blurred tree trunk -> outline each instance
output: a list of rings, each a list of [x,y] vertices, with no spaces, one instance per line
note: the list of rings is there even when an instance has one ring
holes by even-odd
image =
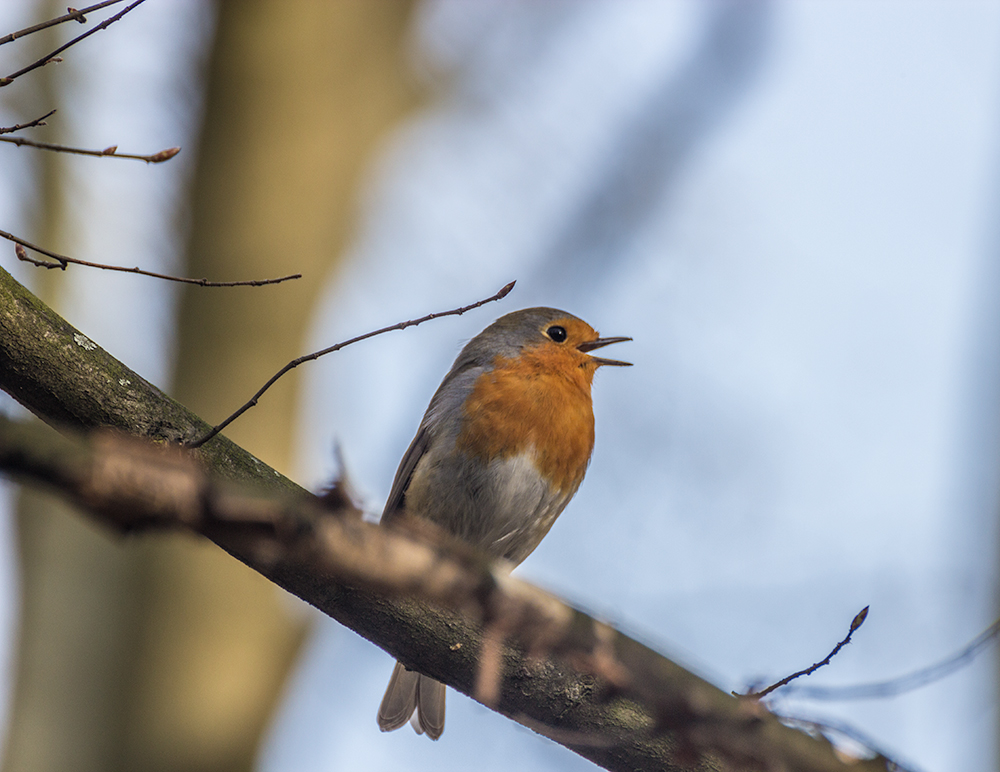
[[[20,612],[13,692],[5,741],[3,765],[5,772],[30,772],[65,769],[87,772],[120,768],[133,636],[138,616],[136,584],[138,565],[134,551],[123,550],[102,530],[70,513],[68,505],[43,492],[20,487],[17,496],[18,551],[21,565]],[[37,153],[31,157],[34,186],[29,234],[45,245],[71,245],[66,204],[66,156],[53,153]],[[68,61],[60,69],[48,67],[36,72],[29,89],[12,89],[19,115],[37,117],[59,103],[57,81],[74,65]],[[58,271],[35,271],[28,275],[38,295],[57,308],[70,274]],[[54,49],[61,41],[55,29],[25,39],[24,59],[33,60]],[[34,18],[39,21],[65,13],[65,6],[52,1],[40,4]],[[65,142],[65,123],[51,120],[45,139],[56,143]]]
[[[378,141],[416,103],[399,54],[411,6],[409,2],[291,0],[221,1],[208,74],[206,105],[193,194],[188,275],[241,280],[301,271],[305,279],[276,287],[191,290],[181,296],[174,396],[209,420],[219,420],[245,400],[278,367],[301,352],[305,327],[318,290],[347,242],[358,180]],[[121,542],[79,519],[63,516],[48,499],[25,493],[35,503],[20,516],[24,597],[16,692],[4,765],[7,772],[144,770],[250,770],[258,743],[302,636],[305,616],[269,582],[207,544],[182,537]],[[272,466],[287,472],[297,383],[292,376],[227,433]],[[40,232],[51,235],[61,226],[58,211],[52,211]]]
[[[305,279],[275,287],[210,290],[195,288],[182,294],[175,397],[208,420],[220,420],[245,401],[277,368],[303,351],[304,331],[322,279],[329,272],[346,241],[353,212],[354,191],[376,141],[413,102],[402,75],[400,48],[410,6],[398,2],[279,0],[252,2],[227,0],[219,4],[218,27],[208,75],[206,106],[194,189],[188,274],[229,280],[270,277],[290,272],[303,272]],[[149,624],[137,693],[128,768],[146,770],[245,770],[251,767],[259,736],[271,713],[300,638],[303,615],[292,615],[292,601],[262,578],[207,544],[182,540],[152,555],[153,591],[160,598],[161,614]],[[295,378],[282,383],[226,434],[272,466],[288,473],[296,394]]]

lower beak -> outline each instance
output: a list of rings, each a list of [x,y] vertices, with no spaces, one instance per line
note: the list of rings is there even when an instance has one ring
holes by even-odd
[[[632,338],[623,336],[618,337],[599,338],[591,341],[586,341],[578,345],[577,349],[582,352],[586,353],[611,344],[633,340]],[[596,357],[590,357],[598,366],[602,365],[621,366],[632,366],[632,363],[623,361]]]

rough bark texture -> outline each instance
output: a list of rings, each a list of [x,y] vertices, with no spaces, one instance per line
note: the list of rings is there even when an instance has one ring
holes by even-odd
[[[0,387],[45,422],[57,428],[90,429],[100,427],[115,428],[160,442],[183,442],[209,430],[210,426],[117,360],[55,313],[0,268]],[[217,437],[200,452],[208,464],[221,475],[236,480],[266,480],[269,486],[290,490],[302,489],[224,437]]]

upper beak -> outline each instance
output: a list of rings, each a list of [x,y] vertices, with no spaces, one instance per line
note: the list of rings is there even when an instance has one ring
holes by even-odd
[[[578,345],[578,350],[585,353],[611,344],[633,340],[631,337],[620,336],[618,337],[599,338],[591,341],[586,341]],[[595,357],[590,358],[599,365],[626,366],[632,366],[632,363],[624,361]]]

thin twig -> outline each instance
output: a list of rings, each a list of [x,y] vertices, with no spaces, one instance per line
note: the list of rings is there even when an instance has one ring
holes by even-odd
[[[138,6],[145,2],[145,0],[137,0],[118,13],[105,20],[91,29],[58,48],[35,62],[8,76],[0,78],[0,87],[7,86],[17,78],[37,68],[56,60],[57,55],[79,42],[93,34],[108,27]],[[84,12],[76,12],[81,15]]]
[[[85,14],[101,9],[108,6],[124,2],[124,0],[104,0],[104,1],[83,9],[69,9],[68,13],[63,16],[55,18],[9,34],[0,39],[0,46],[22,37],[65,22],[73,20],[86,23]]]
[[[802,676],[809,675],[824,666],[829,664],[833,657],[846,645],[850,642],[853,635],[865,621],[870,607],[866,605],[853,619],[847,636],[835,646],[833,650],[822,660],[805,669],[792,674],[760,691],[748,693],[744,695],[736,695],[760,699],[777,689]]]
[[[299,273],[270,279],[221,282],[168,275],[144,270],[137,267],[127,267],[96,263],[55,253],[26,241],[0,229],[0,237],[10,240],[16,244],[15,253],[19,260],[49,269],[56,268],[64,271],[68,264],[73,264],[106,270],[137,274],[165,280],[210,287],[259,286],[275,284],[290,280],[301,278]],[[29,257],[24,248],[30,249],[51,258],[56,262],[43,261]]]
[[[147,164],[165,162],[180,153],[181,147],[172,147],[153,154],[145,155],[118,153],[118,146],[110,146],[102,150],[91,150],[48,143],[37,142],[21,137],[0,137],[0,141],[20,146],[26,146],[53,151],[100,157],[113,157],[145,161]]]
[[[879,682],[844,686],[796,686],[786,693],[809,699],[836,700],[870,699],[894,696],[919,688],[942,678],[959,669],[983,650],[1000,635],[1000,620],[999,619],[959,651],[937,663],[898,677]]]
[[[189,447],[197,448],[209,441],[245,412],[256,405],[259,399],[275,382],[292,369],[304,363],[315,360],[327,354],[332,353],[352,344],[395,330],[400,330],[442,317],[458,315],[503,298],[512,290],[516,282],[511,281],[492,296],[469,305],[443,312],[432,313],[420,318],[395,324],[351,338],[324,349],[295,359],[289,362],[276,373],[256,392],[252,398],[222,422],[214,427],[204,436],[185,444]]]
[[[29,122],[24,124],[17,124],[11,127],[0,127],[0,134],[13,133],[28,128],[47,125],[45,119],[51,116],[58,111],[54,109],[44,115]]]

